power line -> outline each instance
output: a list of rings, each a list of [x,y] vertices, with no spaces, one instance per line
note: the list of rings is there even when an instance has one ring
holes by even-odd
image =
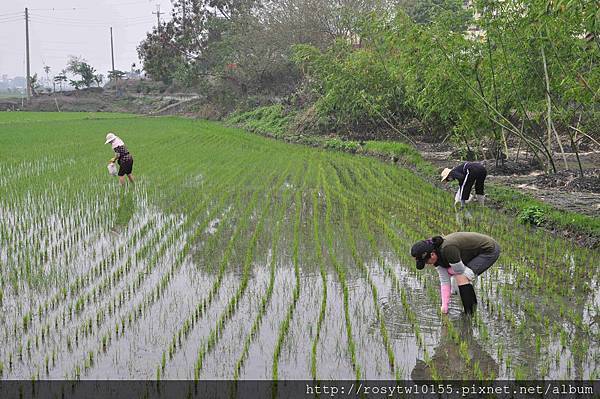
[[[152,0],[147,0],[145,1],[139,1],[123,2],[118,3],[119,7],[121,5],[128,5],[143,4],[148,4],[152,2]]]
[[[53,17],[35,14],[30,14],[31,17],[35,17],[36,19],[46,21],[66,23],[83,24],[101,24],[105,26],[110,23],[118,22],[119,23],[139,22],[151,19],[147,16],[142,16],[131,18],[116,18],[108,20],[87,20],[72,18]]]
[[[23,18],[23,14],[20,15],[4,17],[0,17],[0,21],[18,20],[22,20]]]
[[[69,17],[53,16],[45,15],[34,13],[30,13],[31,16],[36,16],[40,18],[50,19],[55,20],[63,20],[69,22],[104,22],[103,20],[93,19],[93,20],[74,17]],[[117,20],[124,21],[137,20],[148,17],[145,15],[141,15],[136,17],[110,17],[111,21]]]
[[[101,28],[105,28],[105,23],[104,26],[100,24],[78,24],[59,22],[55,22],[37,19],[38,18],[31,18],[31,21],[35,22],[35,24],[48,25],[63,26],[67,27],[80,28],[87,28],[92,29]]]
[[[74,7],[70,8],[32,8],[29,10],[38,11],[73,11],[89,9],[90,8],[85,8]]]
[[[63,26],[77,28],[100,28],[104,29],[109,23],[77,23],[58,21],[52,21],[36,18],[29,18],[37,24]],[[134,26],[144,24],[151,24],[154,20],[147,20],[143,21],[138,21],[133,23],[113,24],[117,26],[122,29],[125,29],[130,26]]]
[[[45,25],[60,26],[72,29],[74,35],[79,35],[79,28],[91,31],[96,35],[95,29],[101,30],[111,25],[118,30],[126,30],[130,27],[142,25],[150,26],[157,21],[160,28],[161,14],[160,4],[157,4],[157,10],[151,14],[157,15],[156,21],[151,15],[139,15],[140,10],[135,13],[127,13],[123,16],[113,17],[109,16],[104,20],[103,15],[86,13],[80,11],[92,9],[75,7],[69,8],[26,8],[25,12],[4,13],[0,15],[0,24],[6,24],[16,22],[22,22],[24,15],[26,20],[26,36],[30,36],[36,54],[32,54],[36,60],[41,57],[42,64],[46,65],[46,60],[58,60],[66,58],[64,54],[83,51],[89,42],[65,41],[45,41],[46,33],[37,39],[35,26],[47,32]],[[139,0],[113,4],[115,7],[124,5],[147,4],[157,0]],[[126,45],[130,49],[140,41],[125,41],[120,43],[121,46]],[[27,75],[30,79],[30,62],[24,62],[28,68]],[[92,18],[80,19],[77,15],[88,15]]]
[[[136,26],[140,25],[153,23],[155,21],[151,20],[153,21],[144,21],[133,23],[128,24],[123,28],[126,28],[130,26]]]
[[[0,17],[15,16],[22,16],[23,14],[23,12],[22,12],[18,11],[20,12],[16,12],[10,13],[0,14]]]

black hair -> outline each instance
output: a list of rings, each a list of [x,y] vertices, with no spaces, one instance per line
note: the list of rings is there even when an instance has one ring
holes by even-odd
[[[450,266],[444,266],[445,263],[439,259],[443,257],[440,249],[442,244],[443,244],[444,240],[441,236],[435,236],[430,239],[432,244],[434,248],[431,253],[436,253],[436,256],[437,254],[439,260],[436,262],[436,266],[439,265],[446,268]]]
[[[431,238],[431,241],[434,247],[434,249],[437,253],[437,251],[441,246],[444,240],[441,236],[435,236]]]

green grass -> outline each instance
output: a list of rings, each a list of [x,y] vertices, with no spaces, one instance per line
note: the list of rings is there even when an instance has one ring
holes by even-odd
[[[510,188],[496,185],[490,185],[488,189],[488,196],[495,201],[499,202],[507,210],[516,214],[521,222],[527,224],[527,223],[550,228],[566,229],[576,233],[587,234],[596,237],[600,237],[600,217],[593,217],[569,211],[559,210],[529,195]],[[539,215],[536,217],[526,217],[533,214]],[[539,219],[539,223],[535,222]]]
[[[589,377],[597,358],[596,331],[587,321],[598,313],[593,301],[598,275],[598,253],[517,222],[517,213],[511,216],[490,208],[473,207],[471,220],[456,220],[451,194],[426,182],[427,166],[413,149],[400,143],[357,143],[328,138],[329,148],[344,147],[357,153],[397,157],[402,168],[371,157],[284,143],[212,122],[171,117],[152,118],[103,113],[101,118],[84,114],[0,113],[0,307],[7,310],[0,332],[5,337],[0,352],[4,378],[38,378],[39,370],[49,378],[116,377],[143,378],[245,378],[255,371],[263,377],[326,379],[332,367],[347,379],[371,377],[407,379],[416,360],[401,349],[413,344],[437,378],[447,377],[433,355],[441,341],[437,329],[444,320],[439,314],[438,282],[434,270],[416,271],[408,249],[416,240],[460,230],[478,231],[493,236],[502,246],[502,257],[478,284],[481,318],[487,327],[477,326],[489,353],[497,353],[507,377],[536,375],[538,368],[551,377],[564,372],[560,365],[542,365],[541,355],[571,357],[590,352],[580,368],[558,377]],[[123,187],[105,169],[113,150],[103,142],[108,130],[122,137],[133,155],[136,184]],[[462,339],[456,326],[451,331],[453,343],[462,350],[461,362],[477,363],[468,341]],[[519,209],[533,204],[508,192],[490,192]],[[541,357],[513,370],[519,353],[537,353]],[[132,348],[144,346],[143,362]],[[512,348],[498,347],[504,342],[514,343]]]
[[[401,142],[379,141],[367,141],[363,148],[363,152],[370,155],[371,155],[392,157],[395,161],[410,167],[414,167],[418,171],[430,176],[437,175],[437,169],[432,165],[423,159],[420,153],[412,146]]]
[[[0,123],[8,123],[12,124],[17,123],[45,122],[66,121],[83,120],[108,119],[135,118],[137,115],[129,114],[94,112],[28,112],[16,111],[14,112],[0,112]]]
[[[296,135],[290,131],[290,124],[293,119],[293,114],[286,113],[282,105],[264,106],[251,111],[234,114],[227,122],[264,136],[273,137],[296,143],[325,148],[331,150],[367,155],[381,158],[411,169],[433,182],[438,181],[438,168],[426,161],[414,147],[406,143],[389,141],[372,141],[360,142],[334,137]],[[588,216],[569,211],[560,210],[519,191],[506,187],[492,186],[488,191],[488,197],[505,209],[523,217],[517,218],[523,223],[551,229],[561,229],[570,231],[576,234],[589,235],[600,239],[600,218]],[[531,223],[529,218],[524,216],[534,208],[538,210],[538,214],[543,216]]]
[[[260,107],[254,110],[246,112],[236,113],[230,116],[227,120],[228,123],[242,126],[246,129],[259,134],[274,137],[282,137],[287,133],[290,123],[293,119],[293,114],[287,113],[282,105],[271,105],[273,106]]]
[[[277,138],[292,142],[352,153],[356,153],[389,158],[405,166],[413,168],[422,173],[431,175],[436,173],[436,168],[425,161],[419,153],[411,146],[402,142],[380,141],[373,141],[361,142],[334,137],[326,137],[299,135],[294,133],[290,130],[295,114],[286,111],[282,105],[273,105],[271,106],[259,107],[251,111],[235,113],[227,119],[227,123],[239,126],[247,130],[264,136]]]

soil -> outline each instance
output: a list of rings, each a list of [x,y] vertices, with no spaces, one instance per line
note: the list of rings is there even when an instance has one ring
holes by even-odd
[[[488,171],[488,181],[518,189],[527,193],[538,199],[548,203],[557,208],[596,217],[600,216],[600,149],[579,154],[584,171],[584,177],[580,176],[577,167],[576,155],[572,153],[566,154],[569,170],[560,170],[555,174],[545,174],[537,165],[531,161],[531,157],[523,159],[523,154],[517,162],[515,154],[510,154],[509,159],[503,163],[492,160],[485,160],[481,161]],[[447,144],[419,143],[417,148],[426,160],[441,168],[453,166],[463,161],[456,157],[452,147]],[[564,166],[563,160],[557,157],[557,167]]]

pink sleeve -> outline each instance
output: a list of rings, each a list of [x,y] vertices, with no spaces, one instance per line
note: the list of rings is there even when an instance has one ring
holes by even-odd
[[[441,293],[442,307],[442,308],[446,310],[447,311],[449,305],[451,294],[451,285],[449,284],[444,284],[440,286]]]
[[[111,143],[112,149],[114,149],[120,146],[124,145],[124,143],[121,138],[116,137]]]

